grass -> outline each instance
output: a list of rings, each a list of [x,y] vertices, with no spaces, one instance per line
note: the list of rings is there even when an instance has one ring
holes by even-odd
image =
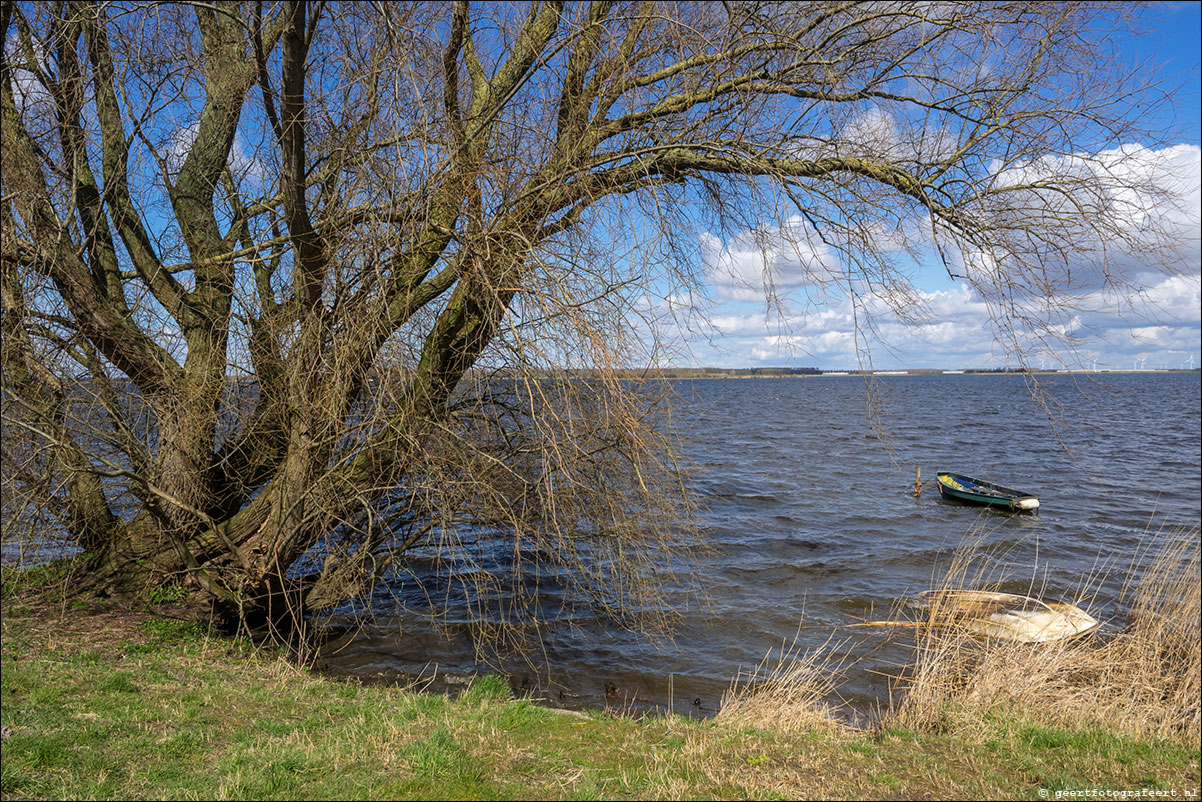
[[[1119,607],[1127,611],[1119,631],[1066,642],[1034,645],[974,639],[953,628],[928,629],[919,633],[910,683],[891,718],[900,725],[919,729],[952,728],[963,737],[980,738],[972,731],[991,718],[1020,711],[1022,715],[1045,726],[1078,729],[1099,728],[1137,738],[1154,738],[1198,749],[1202,725],[1199,707],[1202,696],[1202,585],[1199,581],[1199,541],[1196,533],[1164,534],[1148,542],[1144,571],[1132,570]],[[984,586],[990,567],[971,546],[957,555],[940,586],[947,589]]]
[[[427,799],[792,798],[1035,797],[1039,789],[1197,787],[1198,752],[1176,742],[1127,736],[1100,729],[1067,729],[1020,718],[992,717],[980,725],[981,743],[967,741],[958,734],[902,726],[870,733],[831,724],[784,727],[735,705],[731,713],[703,722],[668,716],[637,718],[557,711],[511,697],[504,679],[483,676],[457,699],[323,678],[297,667],[283,658],[164,619],[132,620],[100,609],[55,621],[4,606],[0,717],[4,731],[2,792],[5,798],[423,798]]]
[[[770,653],[749,675],[737,677],[722,700],[717,719],[724,726],[735,729],[757,729],[781,732],[807,732],[838,729],[838,711],[827,701],[836,693],[843,667],[841,663],[828,657],[832,642],[814,651],[800,654],[786,648],[774,659]]]
[[[1,793],[5,798],[356,799],[534,799],[1053,798],[1098,788],[1116,794],[1161,790],[1196,800],[1199,785],[1197,544],[1162,548],[1128,598],[1131,625],[1115,637],[1041,649],[964,642],[945,630],[920,637],[908,695],[872,732],[837,724],[827,700],[842,668],[818,653],[782,655],[734,685],[716,719],[699,721],[668,715],[642,717],[558,711],[513,697],[503,677],[481,676],[456,698],[326,678],[297,666],[282,655],[210,634],[196,623],[171,618],[173,602],[165,597],[140,612],[119,609],[100,599],[69,599],[55,583],[63,568],[21,575],[5,568],[0,665]],[[951,580],[978,579],[960,568]]]

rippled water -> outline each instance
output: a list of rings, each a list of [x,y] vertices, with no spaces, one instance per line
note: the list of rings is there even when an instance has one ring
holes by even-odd
[[[905,654],[874,631],[845,627],[858,619],[885,612],[896,599],[930,586],[933,574],[970,531],[1002,559],[992,577],[1023,593],[1036,581],[1046,599],[1088,599],[1089,610],[1103,619],[1116,617],[1116,600],[1148,531],[1199,528],[1202,491],[1199,373],[1041,377],[1053,417],[1033,400],[1024,377],[1015,374],[879,377],[870,391],[859,376],[680,382],[678,410],[689,421],[682,450],[697,468],[696,487],[706,507],[700,524],[715,552],[698,563],[691,588],[678,588],[681,619],[673,640],[652,642],[597,620],[575,618],[575,626],[548,624],[534,666],[512,662],[507,668],[513,686],[568,704],[666,708],[712,715],[732,679],[784,645],[806,650],[826,645],[851,662],[840,693],[860,711],[883,697]],[[324,663],[330,672],[399,681],[419,675],[450,686],[486,669],[465,633],[446,635],[385,616],[338,643]],[[912,498],[915,465],[929,483],[937,470],[952,470],[1035,493],[1042,500],[1038,515],[1013,515],[943,502],[933,487]],[[698,603],[690,591],[702,589],[709,603]]]

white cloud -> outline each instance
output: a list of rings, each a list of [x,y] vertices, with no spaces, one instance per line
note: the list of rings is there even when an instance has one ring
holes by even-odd
[[[173,180],[183,166],[199,133],[199,120],[189,125],[178,128],[171,136],[165,146],[162,156],[166,162],[168,171]]]
[[[797,139],[790,151],[796,158],[815,159],[830,157],[853,157],[888,160],[897,164],[936,163],[954,153],[958,146],[956,134],[945,128],[931,125],[930,117],[909,118],[897,116],[887,108],[875,105],[861,106],[840,124],[836,123],[837,130],[828,136],[815,136]]]
[[[853,117],[843,126],[835,143],[834,151],[840,154],[897,159],[902,157],[903,151],[907,149],[896,120],[890,113],[878,107],[872,107]]]
[[[733,298],[716,301],[709,319],[719,338],[713,343],[697,329],[681,333],[691,340],[692,364],[726,366],[767,365],[811,365],[826,369],[858,368],[863,347],[868,346],[875,367],[985,367],[1017,363],[1018,358],[996,343],[987,303],[962,281],[947,289],[918,293],[929,314],[917,322],[901,320],[882,302],[872,300],[855,310],[847,300],[819,309],[787,309],[775,315],[754,310]],[[1199,353],[1199,283],[1195,276],[1165,276],[1145,293],[1160,312],[1158,320],[1115,308],[1067,317],[1051,334],[1065,336],[1089,333],[1088,341],[1052,348],[1035,337],[1019,338],[1027,363],[1053,366],[1080,366],[1098,358],[1100,366],[1129,367],[1139,359],[1158,367],[1167,361],[1177,366]],[[872,327],[864,325],[870,316]]]
[[[52,128],[55,123],[56,106],[52,95],[33,70],[23,69],[20,65],[26,62],[23,49],[17,37],[13,33],[4,44],[6,55],[13,67],[11,75],[11,86],[18,111],[31,134],[35,136]],[[39,65],[45,65],[46,61],[44,49],[38,41],[33,42],[33,55]]]
[[[709,280],[722,297],[743,300],[763,300],[766,295],[777,295],[803,285],[819,286],[840,279],[843,274],[838,254],[822,239],[812,225],[801,216],[795,215],[778,225],[739,233],[725,242],[712,233],[704,232],[699,236],[701,257]]]
[[[265,166],[257,156],[248,152],[246,147],[240,136],[235,136],[229,156],[229,167],[236,181],[249,180],[256,191],[262,189],[266,170]],[[180,127],[173,133],[164,147],[162,155],[166,162],[169,175],[174,179],[186,160],[199,133],[199,120],[188,125]]]
[[[1202,284],[1197,273],[1189,275],[1170,276],[1148,290],[1146,294],[1149,302],[1156,310],[1183,323],[1188,322],[1199,324],[1202,320]]]
[[[1012,228],[1005,253],[1028,260],[1063,257],[1076,289],[1091,289],[1154,270],[1198,274],[1202,264],[1199,233],[1202,226],[1202,149],[1195,145],[1179,145],[1158,149],[1130,143],[1092,155],[1053,156],[1002,166],[995,163],[993,185],[976,210],[996,224]],[[998,269],[999,259],[972,249],[963,254],[969,270],[986,279]],[[1044,240],[1026,236],[1027,229],[1043,231]],[[1052,241],[1050,258],[1045,242]]]

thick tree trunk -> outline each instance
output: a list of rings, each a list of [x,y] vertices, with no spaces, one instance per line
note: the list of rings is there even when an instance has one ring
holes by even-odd
[[[188,588],[196,604],[190,606],[203,620],[230,634],[245,634],[301,652],[307,648],[309,630],[305,621],[305,593],[313,584],[312,578],[292,579],[287,577],[288,566],[273,561],[266,567],[260,558],[247,570],[242,567],[242,559],[229,550],[214,555],[203,565],[190,567],[175,544],[165,537],[150,514],[144,514],[123,527],[104,549],[85,558],[89,569],[87,583],[97,591],[112,596],[146,599],[157,588],[167,584],[182,584]],[[264,547],[253,540],[243,545],[246,551],[258,557],[264,554]]]
[[[158,527],[149,513],[142,513],[132,521],[115,529],[103,547],[94,552],[88,552],[85,559],[93,571],[92,584],[99,590],[108,594],[127,596],[145,596],[156,587],[175,577],[180,577],[184,567],[178,553],[162,538]]]

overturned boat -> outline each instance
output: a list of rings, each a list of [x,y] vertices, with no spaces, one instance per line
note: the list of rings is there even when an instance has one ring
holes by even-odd
[[[1077,606],[1062,602],[1046,602],[1036,598],[1015,594],[975,590],[930,590],[919,594],[910,605],[944,624],[962,626],[971,633],[985,637],[1024,643],[1034,643],[1070,640],[1091,632],[1099,626],[1099,622]]]
[[[1098,629],[1099,622],[1077,606],[1062,602],[1047,602],[1030,596],[982,590],[930,590],[918,594],[908,605],[923,615],[917,620],[899,620],[869,621],[857,626],[903,626],[919,628],[957,627],[977,637],[1021,643],[1045,643],[1072,640]]]

